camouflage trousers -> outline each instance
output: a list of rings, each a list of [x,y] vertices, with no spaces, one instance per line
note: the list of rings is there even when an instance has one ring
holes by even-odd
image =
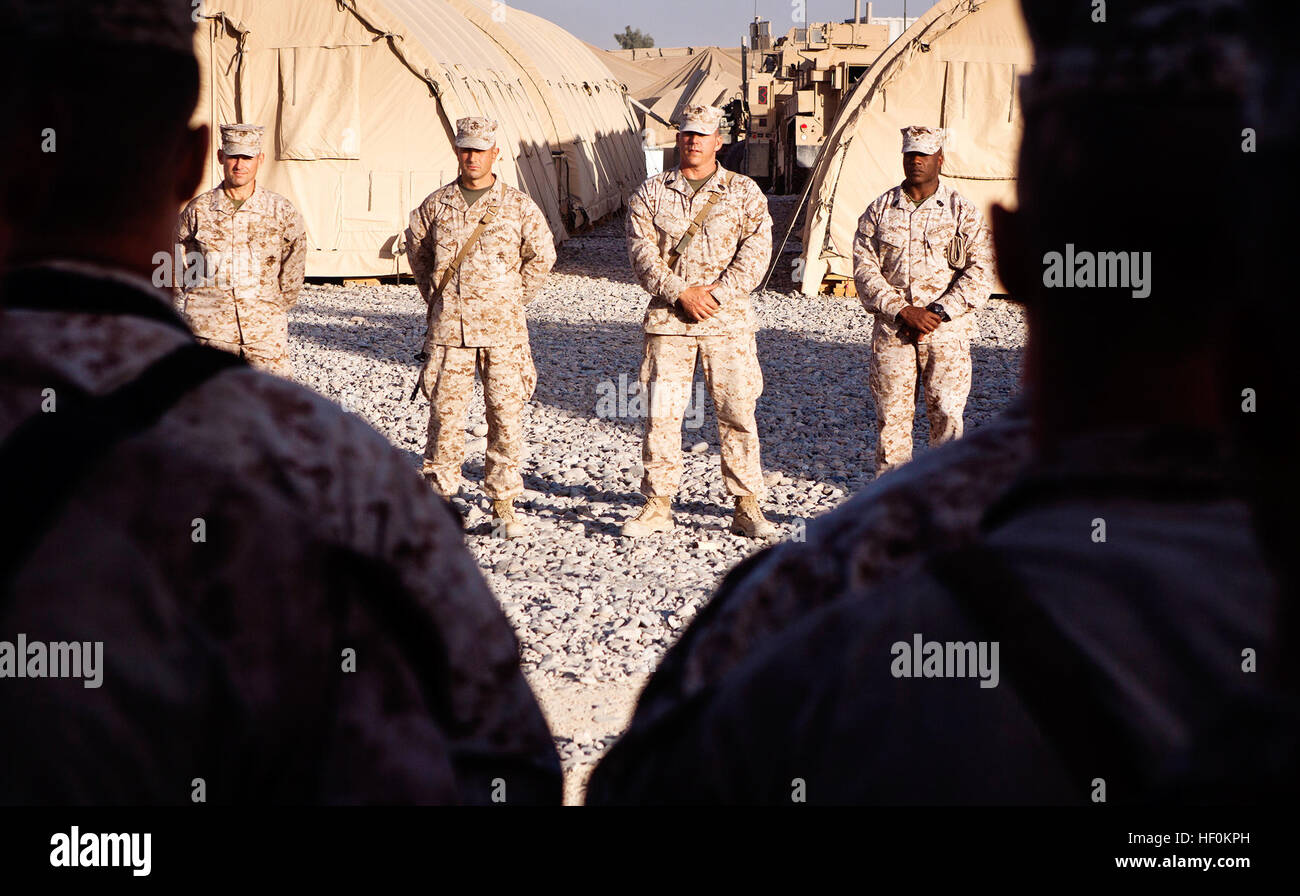
[[[197,341],[201,344],[242,356],[252,367],[289,379],[293,378],[292,368],[289,360],[286,334],[286,338],[278,338],[255,343],[231,343],[197,337]]]
[[[873,339],[869,376],[869,385],[875,406],[878,437],[875,455],[876,475],[881,474],[910,461],[912,456],[912,433],[917,397],[918,369],[924,392],[926,411],[930,427],[930,445],[935,446],[962,436],[964,407],[971,387],[970,341],[964,338],[934,341],[933,335],[914,344],[904,343],[895,335],[881,333]]]
[[[528,343],[514,345],[479,347],[429,346],[429,357],[422,375],[422,390],[431,400],[431,410],[422,471],[437,493],[449,498],[460,490],[465,447],[465,425],[468,403],[473,392],[476,369],[483,381],[488,429],[483,491],[494,501],[516,498],[523,490],[521,469],[524,447],[522,413],[536,386],[536,372]]]
[[[757,355],[755,335],[686,336],[646,334],[640,380],[648,411],[642,454],[644,473],[640,491],[647,496],[674,496],[678,491],[683,470],[682,451],[682,428],[684,415],[690,401],[698,353],[703,368],[705,383],[716,410],[720,437],[722,474],[727,491],[734,496],[762,496],[765,492],[760,459],[760,445],[755,416],[756,404],[763,388],[763,377]]]

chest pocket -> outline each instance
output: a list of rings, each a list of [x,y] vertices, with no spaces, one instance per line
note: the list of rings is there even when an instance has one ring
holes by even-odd
[[[925,243],[928,254],[945,254],[957,233],[956,220],[948,212],[931,212],[931,219],[926,222],[925,235]]]
[[[959,229],[957,219],[949,212],[944,212],[929,222],[926,231],[926,253],[936,263],[958,269],[966,268],[968,260],[968,245],[966,239]]]
[[[224,243],[229,242],[227,228],[215,227],[211,223],[203,222],[196,228],[192,239],[199,251],[208,254],[219,251]]]
[[[689,210],[680,208],[661,208],[654,216],[653,223],[657,231],[666,242],[669,249],[676,244],[688,228],[690,221]]]
[[[888,209],[879,221],[875,237],[878,252],[905,252],[910,236],[910,222],[907,215]]]
[[[712,242],[740,233],[740,208],[733,202],[728,202],[724,196],[718,199],[712,207],[701,229],[701,233]],[[703,206],[697,207],[697,213]]]
[[[236,271],[248,268],[247,260],[240,258],[241,250],[246,257],[250,249],[233,240],[229,217],[217,223],[200,222],[192,236],[192,245],[186,249],[183,278],[187,287],[201,286],[231,288]]]
[[[440,268],[450,263],[459,249],[459,242],[456,237],[457,220],[453,214],[449,213],[434,219],[436,250],[436,263]]]
[[[518,264],[522,237],[520,226],[500,209],[495,219],[485,229],[475,250],[485,259],[500,264]],[[479,218],[475,217],[475,227]]]

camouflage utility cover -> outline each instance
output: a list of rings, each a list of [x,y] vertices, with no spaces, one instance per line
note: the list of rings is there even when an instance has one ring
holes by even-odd
[[[487,150],[496,144],[496,136],[498,128],[498,124],[495,120],[484,117],[465,117],[457,120],[455,145],[460,148]]]
[[[689,105],[683,110],[680,128],[681,133],[696,133],[706,135],[717,133],[726,111],[718,107],[709,105]]]
[[[222,151],[228,156],[242,156],[255,157],[261,154],[265,130],[263,126],[239,124],[237,125],[222,125],[220,129],[222,144]]]
[[[946,129],[912,125],[901,129],[902,137],[902,153],[917,152],[929,155],[935,154],[943,148],[947,135]]]

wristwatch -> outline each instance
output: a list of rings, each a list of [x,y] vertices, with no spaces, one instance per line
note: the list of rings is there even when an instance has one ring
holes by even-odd
[[[937,315],[945,322],[950,322],[951,319],[941,304],[937,302],[933,302],[925,309]]]

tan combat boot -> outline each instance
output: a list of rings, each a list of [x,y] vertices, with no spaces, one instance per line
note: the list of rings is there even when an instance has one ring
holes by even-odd
[[[516,515],[512,499],[492,500],[494,527],[502,526],[506,538],[517,538],[527,536],[530,532],[530,527]]]
[[[670,531],[675,527],[671,507],[671,497],[649,497],[638,515],[624,524],[622,528],[622,535],[626,537],[640,537],[654,533]]]
[[[768,538],[776,534],[777,530],[775,526],[765,518],[756,498],[752,496],[744,496],[735,498],[735,509],[731,526],[732,533],[753,538]]]

